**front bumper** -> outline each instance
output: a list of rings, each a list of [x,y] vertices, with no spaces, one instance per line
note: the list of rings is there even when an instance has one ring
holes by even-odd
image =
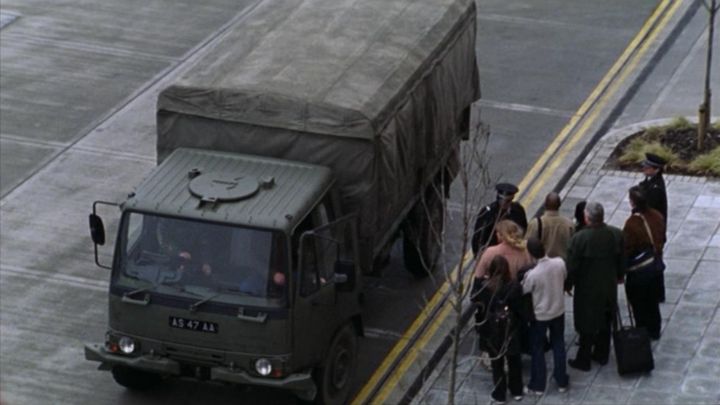
[[[309,401],[315,398],[317,389],[310,373],[297,373],[281,378],[265,378],[253,376],[243,371],[221,366],[209,367],[211,381],[238,384],[262,386],[292,391],[295,395],[301,399]],[[130,357],[107,352],[103,344],[86,344],[84,348],[85,356],[87,360],[101,362],[100,369],[110,369],[114,366],[118,365],[168,376],[181,376],[181,363],[175,360],[159,356],[144,355],[135,357]]]

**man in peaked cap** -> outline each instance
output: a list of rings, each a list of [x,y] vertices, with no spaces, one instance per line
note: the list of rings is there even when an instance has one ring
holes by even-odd
[[[527,226],[527,220],[524,208],[518,203],[513,201],[515,194],[519,191],[515,185],[507,183],[500,183],[496,185],[497,196],[496,200],[490,204],[483,207],[478,214],[473,233],[471,245],[475,257],[482,246],[492,246],[498,243],[494,230],[496,224],[503,219],[508,219],[513,221],[519,225],[525,233]]]
[[[668,163],[666,160],[656,154],[646,153],[646,158],[643,162],[643,174],[647,177],[639,185],[646,195],[647,201],[649,206],[659,211],[663,216],[667,225],[667,199],[665,183],[662,175],[664,166]]]
[[[663,169],[667,163],[665,159],[653,153],[646,153],[646,158],[643,162],[642,172],[647,177],[639,183],[639,187],[645,195],[648,207],[657,210],[662,214],[665,225],[664,229],[667,229],[667,197],[665,183],[663,176]],[[660,293],[659,302],[665,302],[665,295],[664,274],[659,279],[660,284],[659,289]]]

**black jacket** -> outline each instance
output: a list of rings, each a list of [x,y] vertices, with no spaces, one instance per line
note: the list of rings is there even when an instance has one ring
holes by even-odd
[[[525,210],[518,202],[512,202],[509,208],[501,213],[499,203],[496,201],[482,208],[478,214],[471,242],[472,252],[476,256],[481,246],[493,246],[498,244],[497,238],[494,231],[495,225],[500,221],[506,219],[512,220],[519,225],[524,233],[528,226]]]
[[[642,189],[646,196],[647,202],[649,207],[655,209],[661,213],[664,219],[666,225],[667,223],[667,213],[668,209],[667,204],[667,198],[665,182],[661,172],[658,172],[655,176],[646,178],[646,179],[639,183],[639,187]]]
[[[475,317],[480,349],[489,352],[493,357],[508,354],[519,354],[521,349],[518,333],[521,320],[520,316],[522,287],[515,281],[500,287],[498,291],[492,291],[479,279],[475,279],[476,283],[473,287],[474,293],[473,300],[477,306]],[[499,312],[503,316],[498,316]]]

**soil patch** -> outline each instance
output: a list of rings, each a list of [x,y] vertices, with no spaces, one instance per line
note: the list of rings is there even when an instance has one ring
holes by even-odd
[[[663,128],[659,131],[655,128],[648,128],[633,134],[618,143],[605,165],[606,169],[630,171],[640,171],[642,167],[640,162],[628,163],[620,162],[619,158],[624,154],[626,149],[635,139],[640,138],[649,142],[653,141],[669,148],[675,153],[682,162],[666,166],[665,173],[671,174],[703,176],[707,173],[698,173],[688,168],[687,164],[700,155],[707,153],[720,145],[720,131],[715,127],[709,128],[704,147],[702,151],[698,151],[696,147],[697,137],[697,128]]]

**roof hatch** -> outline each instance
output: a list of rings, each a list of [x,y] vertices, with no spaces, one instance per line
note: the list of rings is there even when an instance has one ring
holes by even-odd
[[[204,173],[198,169],[193,169],[187,173],[190,181],[188,186],[191,193],[200,199],[199,208],[205,204],[215,204],[223,202],[235,201],[251,197],[257,193],[260,187],[269,188],[274,185],[274,178],[270,177],[258,180],[255,176],[246,175],[242,175],[234,173],[212,172]]]

